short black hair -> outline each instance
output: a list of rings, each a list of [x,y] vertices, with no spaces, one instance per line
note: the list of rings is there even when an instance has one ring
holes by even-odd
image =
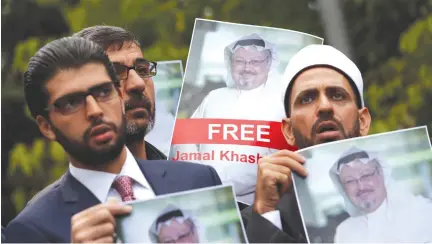
[[[289,83],[288,87],[286,89],[284,97],[284,105],[285,111],[287,118],[290,118],[290,103],[291,91],[295,81],[298,77],[301,74],[307,70],[318,67],[324,67],[332,69],[343,75],[348,81],[354,93],[355,97],[356,104],[358,108],[358,109],[362,108],[362,105],[360,93],[356,85],[352,79],[343,71],[335,67],[329,65],[319,64],[320,65],[315,65],[309,66],[301,70],[293,77]]]
[[[39,114],[47,118],[47,113],[45,109],[49,98],[45,85],[47,81],[54,77],[60,70],[79,68],[90,63],[96,63],[104,65],[110,78],[115,84],[119,83],[113,66],[103,48],[99,45],[87,39],[76,37],[66,37],[52,41],[37,51],[35,55],[30,60],[26,71],[24,74],[24,89],[25,99],[32,115],[35,119]]]
[[[78,32],[73,35],[75,37],[80,37],[88,39],[93,41],[102,46],[106,50],[110,48],[113,48],[117,50],[121,49],[125,43],[130,42],[134,43],[140,47],[140,43],[136,36],[129,31],[120,27],[111,26],[103,25],[98,25],[96,26],[88,27]]]

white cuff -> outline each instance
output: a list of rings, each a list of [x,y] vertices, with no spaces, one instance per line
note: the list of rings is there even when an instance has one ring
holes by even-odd
[[[260,215],[269,221],[274,225],[280,229],[281,231],[282,229],[282,227],[280,214],[279,210],[273,210],[275,211],[271,211]]]

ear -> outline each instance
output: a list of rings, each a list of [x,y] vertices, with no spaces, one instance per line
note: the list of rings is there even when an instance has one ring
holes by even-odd
[[[370,127],[371,120],[371,116],[368,110],[369,109],[365,107],[359,110],[359,118],[360,130],[360,134],[361,136],[365,136],[368,135]]]
[[[282,132],[286,141],[291,145],[295,145],[295,139],[292,127],[292,124],[290,118],[284,118],[282,121]]]
[[[52,129],[50,122],[42,116],[40,115],[39,114],[36,118],[36,122],[42,134],[47,138],[51,140],[56,140],[56,136],[53,130]]]

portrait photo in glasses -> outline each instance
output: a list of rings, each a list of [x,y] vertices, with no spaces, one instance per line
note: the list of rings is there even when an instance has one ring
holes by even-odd
[[[432,233],[429,228],[432,224],[432,151],[427,127],[423,126],[330,143],[312,147],[299,151],[306,159],[305,166],[309,173],[307,179],[294,175],[294,182],[296,194],[304,226],[310,243],[363,243],[367,242],[384,243],[416,242],[425,243],[432,242]]]
[[[291,57],[300,49],[310,44],[322,44],[324,39],[308,34],[284,29],[261,26],[257,26],[200,19],[196,19],[189,52],[177,116],[177,120],[182,119],[204,120],[211,119],[240,120],[248,122],[237,122],[241,126],[250,121],[258,121],[266,126],[270,122],[280,122],[284,116],[283,99],[284,86],[283,73]],[[173,143],[170,152],[169,158],[176,160],[183,160],[210,165],[216,169],[223,183],[234,184],[238,201],[250,205],[254,198],[258,159],[278,150],[269,146],[255,146],[254,140],[247,145],[243,145],[240,138],[235,142],[222,141],[218,142],[202,143],[187,139],[193,137],[192,133],[176,134],[177,131],[184,132],[177,122],[174,130]],[[187,143],[175,144],[178,135],[186,138]],[[208,125],[204,125],[205,131],[195,131],[195,133],[208,134]]]
[[[127,216],[118,217],[116,230],[119,240],[124,243],[247,243],[241,218],[240,213],[235,197],[232,186],[216,186],[178,193],[164,195],[147,201],[133,201],[126,204],[131,204],[133,209],[131,214]]]

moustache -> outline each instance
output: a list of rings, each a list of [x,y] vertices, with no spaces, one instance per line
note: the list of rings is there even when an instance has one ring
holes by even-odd
[[[117,127],[114,123],[110,122],[106,122],[102,120],[104,119],[99,118],[99,119],[93,121],[91,125],[84,131],[84,141],[88,141],[90,137],[90,134],[94,127],[101,125],[105,125],[109,126],[112,130],[116,132],[117,131]]]
[[[360,190],[356,193],[356,197],[358,197],[365,193],[371,193],[375,191],[371,189],[363,189],[365,190]]]
[[[140,94],[140,95],[133,96],[127,101],[125,101],[125,109],[126,111],[137,108],[144,108],[148,110],[149,112],[151,109],[151,103],[149,99],[144,95]]]
[[[256,72],[248,71],[244,71],[239,74],[243,76],[248,75],[256,75]]]
[[[327,117],[319,117],[317,121],[313,124],[311,131],[312,135],[318,133],[318,127],[320,123],[325,122],[331,122],[335,123],[338,130],[342,132],[343,136],[346,137],[344,129],[342,124],[334,118],[330,118],[326,116]]]

